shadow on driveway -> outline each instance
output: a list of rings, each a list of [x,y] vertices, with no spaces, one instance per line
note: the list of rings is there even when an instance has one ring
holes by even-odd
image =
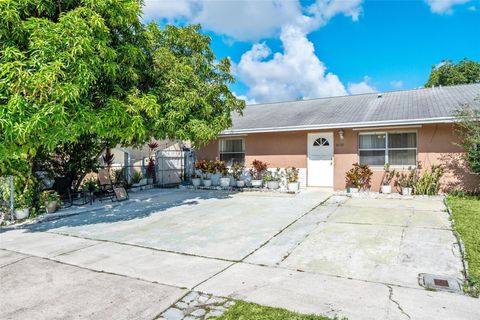
[[[91,225],[105,223],[113,223],[145,218],[157,213],[162,212],[175,207],[198,205],[202,200],[215,199],[229,199],[235,192],[218,191],[182,190],[173,190],[171,191],[161,191],[151,194],[148,198],[132,199],[127,202],[119,203],[111,203],[115,206],[109,207],[104,206],[97,208],[93,208],[89,211],[84,211],[70,215],[42,221],[27,226],[5,228],[1,229],[0,233],[15,229],[24,229],[30,232],[44,232],[63,227],[74,227]]]

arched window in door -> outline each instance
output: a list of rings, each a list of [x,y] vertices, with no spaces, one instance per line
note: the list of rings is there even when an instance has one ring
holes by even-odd
[[[329,141],[326,139],[322,137],[323,138],[319,138],[314,141],[313,146],[329,146]]]

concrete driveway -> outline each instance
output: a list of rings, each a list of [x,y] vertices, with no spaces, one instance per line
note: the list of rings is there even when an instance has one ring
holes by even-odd
[[[191,290],[242,299],[304,312],[347,316],[351,319],[428,319],[432,316],[451,319],[480,319],[480,305],[478,300],[457,294],[425,291],[417,285],[418,273],[430,273],[461,278],[462,265],[442,199],[410,200],[348,198],[312,189],[296,195],[261,193],[230,193],[214,191],[154,190],[119,206],[87,212],[14,230],[4,230],[0,235],[0,302],[0,318],[15,319],[89,318],[102,319],[106,315],[120,319],[153,319]]]

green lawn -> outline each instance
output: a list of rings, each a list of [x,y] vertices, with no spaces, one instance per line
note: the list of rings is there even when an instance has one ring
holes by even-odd
[[[452,211],[454,222],[454,228],[459,234],[465,245],[466,255],[471,283],[476,285],[477,291],[471,293],[478,295],[478,290],[480,286],[480,196],[449,196],[447,199],[448,204]]]
[[[219,320],[278,320],[282,319],[295,320],[333,320],[333,318],[323,317],[325,316],[307,315],[293,312],[283,309],[268,307],[242,301],[238,301],[221,316],[213,318]]]

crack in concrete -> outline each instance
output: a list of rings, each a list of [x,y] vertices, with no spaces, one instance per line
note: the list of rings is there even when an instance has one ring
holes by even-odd
[[[411,319],[411,316],[403,310],[403,309],[399,303],[399,302],[393,299],[393,289],[390,285],[386,285],[389,290],[389,300],[395,304],[402,314],[406,316],[409,319]]]
[[[290,223],[279,231],[269,239],[267,240],[257,248],[251,252],[241,259],[240,260],[239,262],[242,262],[252,255],[265,246],[271,241],[282,233],[291,226],[304,217],[313,211],[327,202],[333,195],[334,194],[331,194],[325,199],[316,205],[299,217]]]

